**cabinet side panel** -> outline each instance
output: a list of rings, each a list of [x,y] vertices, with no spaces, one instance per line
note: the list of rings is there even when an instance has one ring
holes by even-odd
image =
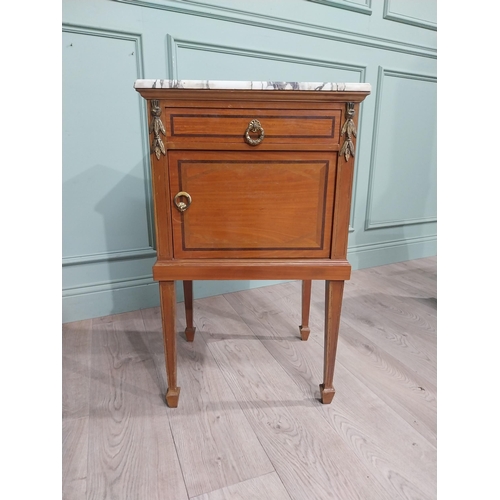
[[[152,178],[154,198],[155,227],[157,242],[157,254],[159,259],[171,259],[173,255],[171,220],[170,188],[168,178],[168,166],[167,154],[160,152],[158,159],[155,154],[151,154],[150,158],[152,171]],[[148,110],[150,119],[152,119],[151,108],[151,99],[148,102]],[[159,119],[164,123],[165,117],[160,115]],[[163,143],[164,138],[160,131],[159,136]],[[154,141],[154,137],[152,133],[149,141]],[[160,109],[164,108],[161,105]]]
[[[352,194],[354,173],[354,157],[351,155],[347,157],[343,154],[339,154],[338,160],[336,186],[335,189],[335,203],[333,227],[332,247],[331,256],[332,259],[345,259],[347,254],[348,236],[349,223]],[[359,104],[355,104],[354,108],[355,112],[353,119],[356,131],[358,128]],[[351,134],[351,139],[354,146],[354,154],[356,154],[356,137]],[[348,139],[346,134],[341,139],[341,145]],[[347,119],[344,113],[343,120]]]

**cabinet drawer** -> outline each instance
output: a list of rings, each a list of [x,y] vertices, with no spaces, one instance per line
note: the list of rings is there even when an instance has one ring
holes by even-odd
[[[292,109],[288,110],[276,109],[246,109],[208,108],[204,109],[196,108],[178,108],[169,112],[167,122],[167,140],[177,145],[196,142],[216,144],[225,143],[248,145],[245,138],[245,134],[252,120],[258,120],[264,132],[264,137],[259,145],[266,146],[272,144],[296,144],[323,145],[331,147],[339,144],[341,116],[341,109],[315,110]],[[254,140],[260,137],[261,132],[250,132],[249,137]]]
[[[298,158],[290,153],[261,151],[257,154],[250,152],[169,151],[169,177],[171,196],[174,258],[284,258],[291,257],[314,258],[328,258],[330,254],[334,200],[334,189],[337,159],[337,152],[304,152]],[[183,213],[177,208],[176,203],[189,203],[186,196],[175,197],[180,191],[190,195],[191,203]]]

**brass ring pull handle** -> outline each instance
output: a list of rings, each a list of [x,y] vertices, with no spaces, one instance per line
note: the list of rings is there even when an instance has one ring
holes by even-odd
[[[192,201],[191,196],[186,192],[182,192],[177,193],[174,198],[174,203],[176,207],[181,213],[186,211],[189,207]],[[187,199],[187,203],[178,200],[182,197]]]
[[[264,137],[264,130],[259,121],[253,118],[250,122],[246,130],[245,135],[245,139],[248,144],[253,146],[257,145],[263,141]],[[259,137],[257,139],[253,139],[249,136],[250,132],[255,133],[259,133]]]

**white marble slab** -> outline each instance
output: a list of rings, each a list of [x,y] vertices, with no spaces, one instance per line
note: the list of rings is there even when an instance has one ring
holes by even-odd
[[[262,81],[234,81],[200,80],[141,79],[135,81],[134,88],[162,88],[201,89],[234,90],[294,90],[317,91],[342,92],[343,91],[356,91],[371,92],[371,85],[368,83],[344,83],[322,82],[284,82]]]

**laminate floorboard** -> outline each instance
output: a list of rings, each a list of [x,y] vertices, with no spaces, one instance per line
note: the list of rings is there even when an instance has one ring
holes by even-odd
[[[418,285],[419,290],[428,293],[431,297],[436,289],[436,281],[437,283],[436,275],[426,271],[410,266],[404,265],[404,263],[393,264],[397,266],[390,278],[413,286]]]
[[[166,382],[159,307],[63,325],[63,438],[63,500],[105,499],[230,500],[274,499],[279,500],[380,500],[384,499],[431,500],[436,499],[436,257],[354,271],[351,281],[346,282],[334,383],[337,392],[330,406],[318,401],[323,366],[324,282],[313,281],[309,340],[300,341],[301,297],[299,281],[195,300],[193,313],[197,329],[194,343],[185,342],[183,303],[177,304],[178,381],[181,391],[178,409],[169,409],[164,402]]]
[[[88,417],[82,417],[80,418],[65,418],[62,422],[62,500],[86,500],[87,474],[88,440]]]
[[[416,280],[404,279],[402,275],[386,274],[385,266],[381,266],[362,270],[361,274],[357,275],[353,272],[353,284],[359,280],[370,283],[375,287],[380,287],[382,284],[387,293],[394,295],[401,300],[405,300],[412,304],[418,304],[430,314],[435,316],[437,308],[436,281],[431,287],[426,279],[425,282],[425,287],[421,286]]]
[[[357,301],[359,305],[363,305],[367,308],[385,316],[402,328],[410,330],[413,335],[422,340],[428,342],[435,350],[436,344],[436,314],[431,314],[424,308],[420,307],[417,301],[412,302],[401,300],[397,297],[393,295],[386,294],[383,287],[375,290],[368,285],[361,287],[345,286],[344,299],[344,303]],[[346,310],[350,306],[346,303]]]

